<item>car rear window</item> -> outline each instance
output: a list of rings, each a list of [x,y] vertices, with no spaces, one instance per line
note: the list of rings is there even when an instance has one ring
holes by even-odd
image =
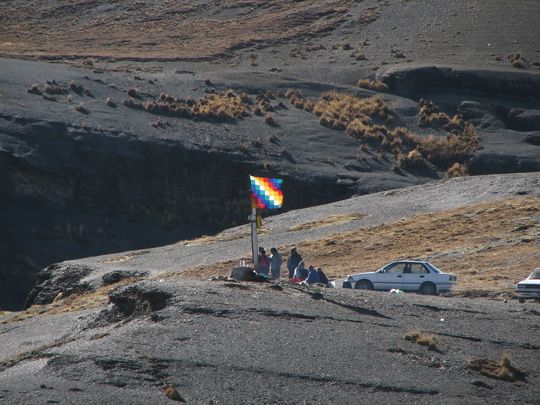
[[[442,271],[433,265],[429,263],[426,263],[426,264],[430,269],[431,270],[436,273],[442,273]]]

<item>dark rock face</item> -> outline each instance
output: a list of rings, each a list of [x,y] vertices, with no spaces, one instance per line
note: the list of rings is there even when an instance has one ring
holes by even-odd
[[[505,122],[509,128],[519,131],[540,131],[540,110],[526,110],[513,108],[505,111],[502,111]]]
[[[168,301],[172,296],[172,294],[162,289],[157,283],[143,282],[114,290],[109,296],[110,301],[113,305],[113,308],[105,314],[105,318],[110,321],[115,321],[133,316],[145,315],[155,311],[164,309],[167,305]]]
[[[88,128],[74,128],[58,122],[30,122],[9,117],[0,117],[0,131],[18,139],[10,153],[0,153],[0,165],[3,174],[0,180],[0,191],[3,198],[2,222],[6,228],[5,241],[0,249],[3,264],[0,273],[0,308],[19,308],[33,282],[33,275],[47,264],[67,259],[159,245],[217,230],[244,222],[249,209],[247,176],[259,170],[252,163],[235,158],[228,152],[194,150],[177,143],[136,139],[124,133],[101,132]],[[308,206],[347,197],[353,192],[330,177],[303,181],[282,176],[285,180],[286,209]]]
[[[525,172],[529,172],[540,171],[540,163],[536,160],[518,157],[509,153],[483,153],[481,152],[472,158],[469,163],[469,170],[471,175],[481,175],[491,173]]]
[[[395,93],[408,96],[420,95],[435,92],[454,92],[462,94],[469,94],[493,97],[510,97],[528,100],[538,100],[540,92],[540,75],[535,73],[487,70],[466,68],[460,69],[450,67],[431,65],[433,66],[398,67],[378,74],[377,78],[385,83]]]
[[[37,274],[37,282],[35,286],[30,292],[27,297],[26,307],[35,304],[46,304],[50,303],[61,293],[65,297],[75,293],[83,292],[89,289],[88,283],[81,283],[80,280],[93,271],[92,268],[76,264],[71,265],[53,265],[49,266]]]
[[[525,140],[526,142],[532,144],[530,145],[540,146],[540,134],[530,134],[526,136]]]

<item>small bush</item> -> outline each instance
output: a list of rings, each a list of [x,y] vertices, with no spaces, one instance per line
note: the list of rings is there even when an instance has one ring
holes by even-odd
[[[82,95],[84,91],[84,89],[82,85],[78,85],[72,80],[71,80],[69,85],[70,89],[79,95]]]
[[[109,97],[107,97],[106,101],[106,105],[110,107],[115,108],[117,106],[115,102]]]
[[[405,340],[410,341],[429,348],[429,350],[438,351],[438,341],[435,335],[429,334],[424,334],[418,331],[414,330],[407,333],[404,337]]]
[[[82,102],[79,105],[75,106],[75,110],[78,112],[85,114],[88,114],[89,112],[87,108],[86,108]]]
[[[66,94],[67,92],[65,89],[59,86],[55,85],[51,85],[47,84],[44,89],[44,92],[53,95],[59,95]]]
[[[267,114],[265,117],[265,123],[269,125],[275,125],[275,122],[273,117],[272,114]]]
[[[520,53],[515,53],[517,54],[508,54],[507,57],[512,66],[518,68],[523,69],[526,67],[526,63],[524,59],[522,58]]]
[[[134,88],[135,87],[130,87],[127,92],[128,96],[138,99],[142,98],[141,97],[139,93],[138,89]]]
[[[468,170],[467,165],[456,162],[447,170],[446,176],[447,178],[460,177],[467,176],[468,174]]]
[[[144,110],[145,109],[143,104],[130,98],[126,99],[125,99],[123,103],[124,105],[125,106],[129,108],[136,109]]]
[[[406,154],[399,154],[396,160],[399,167],[403,169],[410,170],[419,170],[427,168],[427,161],[418,150],[419,149],[415,149]]]
[[[94,96],[92,92],[87,88],[84,90],[84,94],[89,97],[92,97],[93,99]]]
[[[33,83],[27,90],[28,93],[38,95],[42,95],[43,93],[41,89],[40,89],[38,84],[37,83]]]
[[[182,397],[178,391],[177,389],[170,385],[166,385],[163,389],[165,396],[172,400],[180,402],[187,402]]]
[[[503,354],[500,361],[496,362],[488,359],[476,358],[469,360],[469,368],[473,369],[490,378],[512,382],[519,381],[525,381],[527,373],[524,371],[517,368],[512,365],[508,354]]]
[[[364,79],[362,79],[357,82],[358,87],[376,91],[383,92],[388,90],[388,86],[384,83],[382,81],[376,80]]]
[[[269,139],[268,139],[270,143],[279,144],[280,142],[280,141],[277,135],[275,134],[271,134],[273,135],[270,135]]]

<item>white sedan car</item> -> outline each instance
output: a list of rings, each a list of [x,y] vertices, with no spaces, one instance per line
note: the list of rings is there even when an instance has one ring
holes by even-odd
[[[524,280],[517,283],[516,286],[516,294],[520,303],[522,303],[527,299],[535,299],[540,302],[540,268],[537,268]]]
[[[404,260],[391,262],[374,272],[359,273],[347,276],[343,284],[343,288],[367,289],[372,290],[385,290],[398,289],[406,291],[418,291],[423,294],[428,295],[435,295],[441,292],[450,290],[456,281],[456,277],[452,274],[443,272],[429,262],[421,261]]]

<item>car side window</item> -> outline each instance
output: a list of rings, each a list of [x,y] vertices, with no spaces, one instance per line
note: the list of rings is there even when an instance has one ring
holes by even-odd
[[[411,263],[410,267],[411,269],[411,273],[414,274],[425,274],[429,272],[423,264],[419,263]]]
[[[385,270],[386,273],[403,273],[407,264],[408,263],[396,263],[392,265],[387,267]]]

